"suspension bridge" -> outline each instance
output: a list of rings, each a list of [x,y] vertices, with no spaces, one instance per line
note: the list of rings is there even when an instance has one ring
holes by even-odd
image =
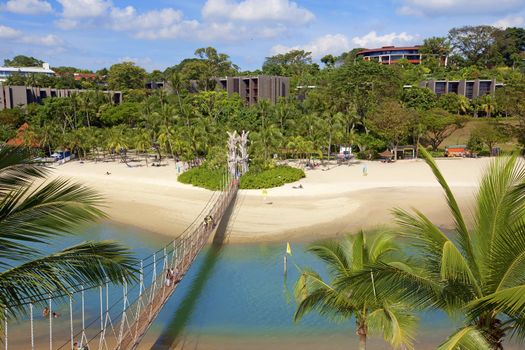
[[[3,340],[4,349],[16,349],[34,349],[110,350],[129,350],[137,348],[147,332],[190,268],[201,250],[205,246],[237,194],[239,177],[248,170],[248,155],[246,151],[248,132],[239,136],[235,133],[229,133],[228,150],[228,167],[222,182],[222,189],[213,193],[201,212],[182,234],[162,248],[140,261],[138,282],[130,286],[124,281],[122,287],[112,286],[108,282],[103,285],[89,286],[72,286],[69,293],[53,293],[38,300],[33,299],[20,305],[7,306],[5,318]],[[25,319],[16,321],[16,332],[13,336],[15,341],[11,342],[9,315],[15,315],[15,308],[19,315],[21,309],[28,315]],[[64,303],[68,306],[67,312],[62,312]],[[117,288],[122,288],[120,296],[115,292]],[[26,343],[21,342],[20,338],[28,338]],[[62,314],[56,313],[60,304]],[[44,310],[42,317],[37,311]],[[98,305],[94,305],[93,301],[98,299]]]

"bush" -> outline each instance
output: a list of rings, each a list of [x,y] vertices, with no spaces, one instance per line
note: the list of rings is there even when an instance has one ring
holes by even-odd
[[[297,181],[306,176],[303,170],[287,166],[278,166],[264,170],[257,167],[254,168],[240,178],[240,189],[258,189],[278,187],[288,183]],[[222,189],[224,179],[225,169],[210,169],[203,166],[191,169],[185,172],[178,177],[179,182],[212,190],[218,190]]]
[[[210,169],[206,167],[201,166],[201,167],[192,168],[178,176],[178,181],[185,184],[191,184],[194,186],[205,188],[211,190],[221,190],[224,184],[225,174],[225,169]]]
[[[240,189],[258,189],[278,187],[288,183],[297,181],[306,176],[303,170],[287,166],[278,166],[273,168],[260,171],[251,170],[240,178]]]

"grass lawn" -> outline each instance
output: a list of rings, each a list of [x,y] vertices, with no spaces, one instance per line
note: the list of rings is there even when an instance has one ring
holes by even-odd
[[[467,122],[464,128],[457,130],[440,144],[439,148],[443,149],[449,145],[466,145],[473,130],[481,123],[486,123],[494,120],[495,119],[481,118],[474,118]],[[503,144],[498,144],[498,147],[505,151],[510,151],[515,150],[518,146],[517,142],[514,138],[512,140]],[[508,124],[513,126],[517,126],[519,122],[518,118],[501,118],[500,121],[501,123]]]

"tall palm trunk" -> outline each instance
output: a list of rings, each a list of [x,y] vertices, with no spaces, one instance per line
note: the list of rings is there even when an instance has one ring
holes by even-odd
[[[364,324],[365,323],[361,321],[358,323],[358,327],[356,333],[358,335],[359,339],[359,350],[366,350],[367,336],[367,332],[366,325]]]

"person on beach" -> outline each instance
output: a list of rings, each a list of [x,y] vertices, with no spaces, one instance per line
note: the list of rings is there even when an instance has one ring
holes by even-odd
[[[50,314],[50,311],[48,307],[45,307],[42,312],[42,316],[45,318],[48,318]]]
[[[59,318],[61,315],[59,313],[55,312],[52,313],[53,318]]]

